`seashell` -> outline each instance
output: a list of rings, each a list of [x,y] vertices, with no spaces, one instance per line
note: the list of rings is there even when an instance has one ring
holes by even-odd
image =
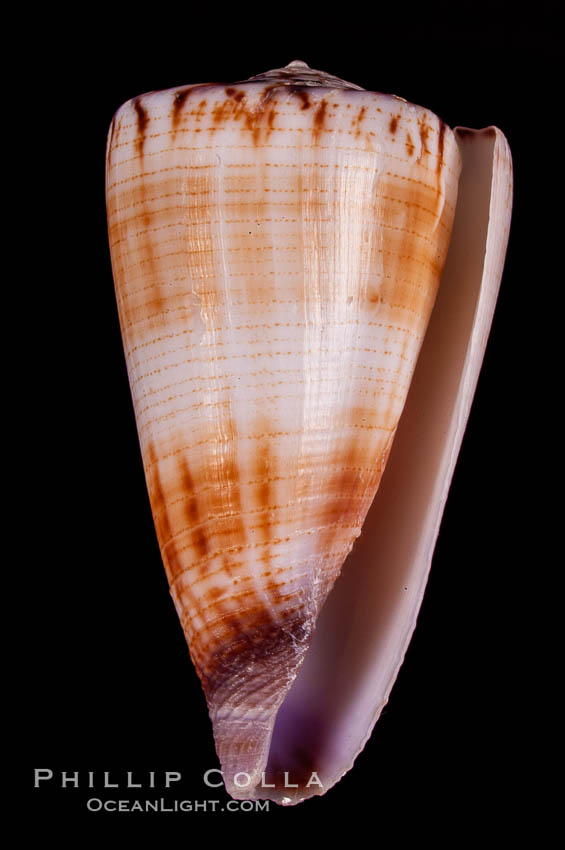
[[[350,769],[385,704],[415,626],[444,505],[483,356],[504,262],[512,197],[511,155],[505,138],[498,129],[452,131],[434,113],[393,96],[370,92],[297,62],[233,85],[205,84],[146,94],[124,104],[112,119],[107,148],[107,209],[113,271],[127,365],[152,512],[172,595],[207,701],[226,788],[236,798],[264,798],[288,805],[325,791]],[[325,602],[364,526],[336,588]]]

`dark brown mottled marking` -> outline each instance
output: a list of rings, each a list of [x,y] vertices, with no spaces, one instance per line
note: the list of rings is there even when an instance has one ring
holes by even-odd
[[[226,101],[215,107],[212,113],[214,122],[220,124],[230,117],[237,121],[243,117],[246,128],[250,131],[253,143],[256,147],[260,141],[261,125],[261,120],[263,116],[265,106],[269,99],[269,95],[264,96],[256,110],[247,109],[245,92],[236,90],[232,88],[224,89],[231,99]],[[270,92],[270,89],[266,89],[264,94]]]
[[[240,619],[236,616],[232,614],[227,614],[223,621],[224,627],[229,631],[237,632],[240,628],[241,623]]]
[[[430,152],[427,146],[427,141],[429,136],[430,128],[426,123],[425,115],[419,123],[419,132],[421,143],[421,153],[419,159],[421,159],[425,154],[429,154]]]
[[[219,106],[215,106],[212,112],[212,118],[214,123],[219,124],[223,123],[231,107],[230,101],[222,101]]]
[[[158,314],[162,314],[165,298],[162,292],[157,271],[157,260],[154,249],[154,242],[151,231],[154,226],[158,214],[152,207],[152,202],[147,198],[148,188],[144,173],[139,176],[136,202],[139,206],[139,213],[145,232],[145,238],[141,241],[140,250],[143,254],[145,277],[151,284],[144,289],[145,299],[145,304]],[[135,142],[139,155],[143,158],[143,152],[145,137],[139,133],[144,132],[149,120],[147,112],[137,98],[135,104],[138,120],[138,135]]]
[[[167,543],[167,538],[171,536],[171,529],[166,507],[164,492],[160,476],[158,462],[153,443],[150,443],[148,449],[148,465],[151,471],[150,484],[150,489],[151,505],[156,528],[160,543]]]
[[[170,521],[166,496],[161,479],[158,461],[153,443],[148,445],[148,469],[150,470],[149,487],[151,506],[158,540],[169,583],[172,584],[178,574],[182,571],[182,567],[173,536],[173,531]]]
[[[326,489],[326,497],[320,525],[327,527],[322,532],[319,550],[330,554],[341,527],[353,532],[351,527],[361,526],[377,486],[381,473],[377,458],[373,458],[373,464],[368,456],[366,442],[355,435],[337,451],[328,464],[329,468],[334,470]],[[348,412],[349,422],[357,428],[360,424],[372,425],[377,414],[372,409],[353,406]],[[369,473],[365,470],[369,467],[373,471]]]
[[[240,477],[235,458],[230,456],[225,459],[221,465],[221,477],[223,486],[229,490],[228,499],[233,508],[239,512],[242,510],[239,481]],[[235,427],[231,421],[228,421],[225,431],[226,435],[230,435],[225,438],[230,441],[234,455],[237,439],[237,434]]]
[[[274,680],[280,675],[280,670],[289,671],[302,658],[302,649],[310,638],[311,628],[309,621],[299,616],[286,621],[283,628],[274,620],[268,609],[262,607],[254,610],[243,611],[237,616],[231,614],[225,618],[224,623],[229,632],[218,648],[212,652],[207,672],[198,670],[207,698],[221,703],[222,694],[231,694],[240,681],[245,686],[240,674],[246,670],[260,675],[263,682],[268,686],[268,681],[265,677],[266,671],[270,669]]]
[[[359,500],[355,498],[360,479],[360,473],[358,467],[362,465],[357,441],[352,441],[349,446],[336,460],[336,470],[328,489],[328,496],[323,519],[324,525],[336,522],[346,525],[353,525],[357,523],[359,518],[360,505]]]
[[[361,124],[363,120],[366,111],[366,107],[364,105],[360,110],[356,117],[353,119],[351,124],[352,128],[356,128],[355,138],[358,138],[361,134]]]
[[[375,305],[379,303],[380,299],[379,291],[375,288],[370,288],[368,292],[368,300],[371,305]]]
[[[258,510],[257,517],[257,530],[260,536],[260,541],[265,544],[263,548],[262,559],[266,566],[270,566],[271,556],[270,540],[272,536],[272,529],[270,519],[270,508],[275,499],[272,479],[276,471],[276,460],[272,451],[272,445],[268,436],[258,441],[257,451],[254,468],[254,476],[257,480],[255,492],[255,498]],[[268,435],[271,428],[268,418],[264,417],[257,424],[257,433]]]
[[[257,498],[258,506],[262,509],[268,508],[271,497],[271,487],[269,479],[271,474],[271,469],[270,444],[268,438],[259,444],[255,471],[259,481],[257,488]]]
[[[136,141],[136,143],[140,156],[143,156],[143,152],[145,139],[145,132],[149,121],[149,117],[146,109],[142,105],[139,97],[134,99],[133,106],[137,115],[137,125],[138,135]]]
[[[265,87],[261,93],[260,99],[253,104],[248,103],[245,91],[230,87],[224,89],[228,99],[215,105],[212,111],[212,120],[215,125],[221,125],[231,118],[235,121],[243,120],[244,125],[249,132],[254,145],[258,145],[263,134],[264,141],[268,139],[274,128],[274,120],[277,114],[276,110],[268,107],[274,95],[281,89],[280,85],[270,85]],[[211,125],[210,132],[214,132],[217,128]],[[299,94],[298,90],[291,89],[292,93]]]
[[[412,141],[410,133],[407,132],[406,137],[406,141],[405,143],[408,156],[410,157],[414,154],[415,147]]]
[[[399,117],[401,116],[397,115],[391,118],[389,125],[389,132],[393,135],[395,134],[398,126]]]
[[[238,91],[232,88],[230,88],[225,90],[228,96],[236,105],[240,104],[245,98],[245,91]],[[239,117],[240,111],[241,110],[237,110],[237,105],[234,111],[238,113],[236,117]]]
[[[305,110],[310,108],[311,104],[308,92],[303,89],[297,88],[293,88],[292,93],[296,95],[300,99],[302,103],[301,110]]]
[[[204,559],[209,553],[209,545],[204,528],[201,526],[194,530],[192,534],[192,543],[197,553]]]
[[[251,648],[260,656],[262,647],[256,647],[256,642],[260,642],[260,634],[264,629],[273,630],[274,624],[273,618],[262,602],[258,605],[251,605],[244,594],[243,610],[235,612],[229,610],[228,600],[220,599],[226,589],[211,586],[200,599],[188,582],[178,589],[184,611],[183,627],[188,617],[198,616],[205,621],[211,614],[205,610],[211,608],[219,626],[208,643],[196,642],[190,647],[190,653],[202,682],[206,683],[216,678],[215,659],[219,646],[221,658],[232,657],[236,666],[237,647]],[[171,586],[187,565],[187,556],[177,546],[174,536],[179,530],[178,522],[173,525],[171,518],[172,514],[167,510],[169,497],[176,501],[180,487],[186,497],[183,507],[186,519],[192,524],[197,521],[201,526],[192,530],[192,543],[196,554],[204,558],[210,554],[202,526],[202,510],[195,498],[195,486],[186,459],[182,457],[177,464],[177,476],[172,490],[168,489],[168,477],[164,483],[161,477],[160,466],[153,442],[147,446],[146,465],[151,503],[157,534],[168,579]],[[232,571],[232,564],[228,562],[228,556],[223,555],[223,567],[228,576]],[[238,487],[236,499],[229,493],[230,502],[240,511]],[[229,483],[234,480],[233,475],[228,473]],[[255,591],[250,589],[248,595],[251,599]]]
[[[256,122],[262,121],[264,126],[264,116],[271,100],[275,94],[278,87],[273,85],[267,87],[263,90],[261,100],[256,111]],[[274,119],[278,113],[277,113],[275,109],[269,109],[267,116],[267,126],[265,129],[265,140],[268,140],[274,128]],[[262,116],[258,116],[260,112]]]
[[[259,144],[261,128],[260,123],[260,115],[249,112],[245,112],[245,122],[248,129],[250,130],[254,146],[257,146]]]
[[[191,90],[190,88],[191,87],[179,90],[175,93],[173,105],[172,123],[175,130],[178,124],[183,107],[188,96]]]
[[[185,515],[188,523],[192,526],[200,522],[200,514],[194,486],[186,458],[181,456],[179,465],[180,469],[182,490],[185,501],[184,506]]]
[[[262,94],[259,109],[263,111],[268,103],[279,87],[275,85],[271,85],[264,88]]]
[[[209,553],[210,549],[204,528],[203,522],[193,482],[186,459],[182,455],[179,462],[182,492],[185,500],[184,505],[185,515],[189,528],[192,528],[191,537],[192,544],[197,554],[201,558],[205,558]]]
[[[446,126],[444,122],[440,120],[440,125],[438,137],[438,148],[436,170],[438,177],[441,173],[443,164],[444,148],[445,134]]]
[[[320,133],[324,128],[327,106],[327,102],[324,98],[320,103],[314,115],[314,124],[313,133],[315,141],[317,141]]]
[[[232,575],[232,561],[228,555],[224,554],[222,557],[222,567],[228,574]],[[236,580],[232,583],[237,586],[238,580]]]

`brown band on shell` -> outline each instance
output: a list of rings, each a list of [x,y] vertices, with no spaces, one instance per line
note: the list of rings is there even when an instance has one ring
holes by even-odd
[[[356,537],[370,503],[370,499],[365,498],[371,480],[377,475],[378,467],[376,459],[367,455],[367,445],[361,433],[354,431],[347,443],[337,449],[328,464],[334,471],[327,485],[324,508],[319,520],[322,529],[320,535],[320,551],[331,553],[345,543],[349,549]],[[360,416],[358,408],[353,408],[349,414],[349,420],[354,426],[359,425]],[[321,589],[322,595],[320,603],[331,588],[335,576],[329,573],[327,586]],[[361,480],[365,486],[360,490]]]
[[[327,106],[328,105],[326,100],[322,98],[314,114],[313,121],[313,138],[315,143],[317,143],[320,135],[323,130],[325,125]]]
[[[352,121],[351,127],[355,129],[355,138],[358,138],[361,134],[361,125],[365,116],[366,110],[366,106],[362,106],[359,111],[356,117]]]
[[[429,125],[426,121],[426,117],[425,115],[418,121],[419,127],[419,132],[421,144],[421,150],[418,162],[421,161],[426,154],[427,156],[430,152],[427,146],[430,130],[431,129]]]
[[[196,555],[200,558],[205,558],[209,555],[210,549],[209,543],[206,534],[206,525],[201,516],[198,503],[198,498],[186,459],[182,454],[179,462],[183,496],[184,500],[184,511],[188,525],[194,529],[191,535],[192,542]]]
[[[267,609],[263,608],[249,616],[227,617],[225,622],[231,631],[231,640],[225,640],[211,654],[207,669],[202,671],[201,680],[209,703],[213,706],[221,705],[229,700],[231,706],[236,707],[249,699],[249,688],[255,689],[257,705],[267,707],[269,692],[278,690],[281,665],[289,672],[301,661],[311,632],[311,621],[301,616],[286,620],[282,629],[280,622],[274,621]],[[242,671],[247,671],[246,677],[241,676]],[[259,682],[261,687],[256,691]]]
[[[374,286],[368,287],[367,294],[367,299],[370,309],[373,311],[377,310],[380,300],[380,294],[378,288]]]
[[[224,89],[226,100],[219,102],[212,111],[212,118],[215,126],[211,127],[212,131],[218,129],[229,119],[237,121],[243,119],[245,127],[249,130],[253,144],[257,147],[261,138],[261,130],[265,131],[265,138],[267,140],[273,128],[274,114],[270,114],[265,122],[267,107],[276,88],[275,86],[266,86],[263,91],[261,98],[255,106],[249,106],[245,91],[239,90],[233,87],[228,87]]]
[[[303,111],[308,109],[311,107],[311,103],[310,98],[306,89],[298,87],[291,87],[290,92],[296,96],[301,102],[301,110]]]
[[[263,540],[267,541],[271,537],[269,511],[273,497],[272,479],[274,471],[274,457],[269,438],[266,437],[258,442],[256,455],[255,472],[258,482],[256,486],[256,498],[259,511],[259,520],[258,529]],[[262,429],[263,433],[269,434],[268,423],[266,428]]]
[[[144,151],[145,135],[146,129],[149,122],[149,116],[147,111],[141,103],[141,98],[138,97],[133,100],[133,104],[137,117],[137,133],[136,144],[139,155],[143,156]]]
[[[438,144],[437,159],[436,170],[439,177],[442,170],[444,159],[444,151],[446,124],[440,119],[439,121]]]
[[[175,539],[168,508],[169,498],[161,478],[159,463],[153,442],[151,441],[147,448],[148,461],[147,466],[148,474],[148,484],[151,506],[158,539],[170,585],[174,582],[175,578],[182,572],[183,566],[176,547]]]
[[[178,90],[175,94],[173,102],[172,123],[173,131],[176,132],[186,99],[189,95],[191,89],[190,87]]]
[[[237,462],[237,435],[235,424],[230,416],[226,421],[226,453],[217,461],[213,462],[213,474],[216,478],[218,487],[221,491],[221,510],[225,512],[226,506],[229,505],[229,516],[226,521],[228,528],[228,538],[231,544],[236,550],[240,550],[247,544],[247,534],[242,504],[240,475]]]

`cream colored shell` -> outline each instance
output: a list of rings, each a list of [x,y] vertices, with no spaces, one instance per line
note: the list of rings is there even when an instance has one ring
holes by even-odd
[[[112,120],[107,151],[107,209],[113,269],[126,358],[153,515],[172,595],[207,699],[227,789],[235,796],[263,796],[261,778],[278,786],[272,797],[286,803],[278,768],[269,774],[268,757],[275,717],[302,664],[320,610],[357,536],[380,483],[436,296],[447,253],[457,197],[460,156],[453,132],[432,113],[393,97],[364,91],[293,62],[288,68],[242,83],[201,85],[144,95],[123,105]],[[243,791],[233,779],[239,773],[249,777]]]

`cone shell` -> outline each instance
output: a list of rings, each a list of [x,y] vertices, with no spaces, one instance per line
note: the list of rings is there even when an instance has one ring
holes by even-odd
[[[280,771],[269,774],[268,756],[276,714],[296,677],[312,637],[319,612],[359,534],[383,473],[434,303],[446,257],[456,202],[461,157],[452,131],[431,112],[391,96],[368,92],[293,62],[285,69],[234,85],[196,85],[137,97],[118,109],[110,129],[107,154],[107,206],[112,262],[125,352],[153,516],[171,591],[208,704],[226,787],[235,796],[267,796],[255,789],[264,771],[268,782],[280,786]],[[235,778],[240,773],[248,777],[243,792]]]

